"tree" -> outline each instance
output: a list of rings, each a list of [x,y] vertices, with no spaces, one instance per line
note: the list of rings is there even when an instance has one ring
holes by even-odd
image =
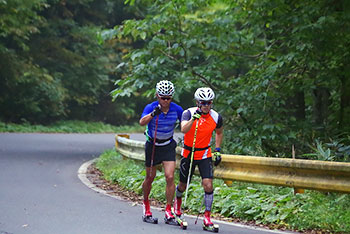
[[[116,104],[110,103],[109,92],[114,84],[111,78],[114,72],[115,63],[120,60],[118,48],[112,47],[110,43],[102,44],[98,41],[98,33],[102,26],[108,26],[120,23],[123,19],[134,16],[121,1],[103,0],[104,1],[91,0],[66,1],[54,0],[33,0],[27,1],[15,0],[13,1],[0,1],[1,23],[0,35],[1,81],[0,113],[3,120],[17,122],[26,121],[40,123],[46,123],[62,118],[90,120],[105,120],[111,122],[118,123],[120,118],[112,117],[111,115],[125,115],[125,110],[119,111]],[[102,113],[110,118],[103,117]]]
[[[125,54],[123,61],[118,67],[124,76],[116,81],[117,86],[113,93],[116,98],[141,92],[146,96],[151,96],[154,92],[152,85],[162,79],[171,79],[179,92],[192,92],[199,86],[208,86],[213,88],[217,94],[216,107],[224,116],[226,127],[226,147],[235,152],[246,154],[266,154],[270,156],[279,156],[290,155],[291,144],[295,144],[300,153],[307,152],[309,143],[318,137],[328,137],[350,127],[343,122],[349,117],[347,111],[349,107],[347,87],[349,77],[344,66],[349,62],[349,54],[345,48],[349,48],[349,30],[342,30],[349,27],[346,1],[313,1],[264,0],[234,1],[187,1],[175,0],[171,1],[158,1],[149,3],[149,10],[143,19],[128,20],[109,32],[122,40],[132,40],[142,45]]]
[[[47,21],[37,13],[48,7],[45,0],[41,0],[21,1],[23,0],[8,1],[2,0],[0,4],[1,17],[0,22],[2,26],[0,30],[0,73],[1,81],[0,90],[1,94],[0,101],[0,110],[3,118],[12,121],[17,121],[24,117],[31,119],[37,114],[39,120],[44,116],[56,116],[63,113],[63,105],[64,93],[60,81],[51,76],[47,70],[39,66],[33,62],[33,58],[28,54],[30,49],[30,40],[31,36],[39,32],[41,26]]]

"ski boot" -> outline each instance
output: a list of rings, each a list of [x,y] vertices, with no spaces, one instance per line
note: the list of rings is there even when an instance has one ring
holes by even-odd
[[[177,223],[174,216],[171,211],[171,205],[168,204],[166,207],[165,213],[165,217],[164,220],[166,224],[175,225],[177,225]]]
[[[143,202],[143,213],[142,220],[147,223],[151,223],[156,224],[158,223],[158,219],[157,218],[153,218],[152,214],[150,210],[150,205],[148,200]]]
[[[215,224],[212,223],[210,217],[210,211],[205,211],[204,215],[203,226],[203,230],[204,230],[217,233],[219,232],[219,225]]]
[[[182,215],[181,208],[182,198],[180,197],[176,197],[174,203],[174,212],[176,221],[179,226],[184,230],[186,230],[188,225],[188,224],[185,220]]]
[[[176,197],[174,201],[174,212],[176,216],[180,216],[182,215],[181,206],[182,202],[182,198],[180,197]]]

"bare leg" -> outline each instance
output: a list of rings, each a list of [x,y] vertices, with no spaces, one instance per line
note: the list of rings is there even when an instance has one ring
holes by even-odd
[[[152,169],[152,174],[150,174],[151,170],[150,171],[150,167],[146,167],[146,176],[144,180],[142,185],[143,193],[144,200],[148,200],[149,195],[152,187],[152,183],[154,179],[156,174],[156,170],[154,166]]]
[[[164,172],[166,180],[166,194],[167,204],[171,205],[174,197],[175,189],[174,178],[175,164],[176,166],[175,161],[163,161]]]
[[[209,193],[213,191],[213,187],[212,180],[213,179],[206,178],[202,179],[202,185],[204,189],[205,192]]]
[[[182,192],[184,192],[186,190],[187,184],[180,181],[178,185],[178,189]]]

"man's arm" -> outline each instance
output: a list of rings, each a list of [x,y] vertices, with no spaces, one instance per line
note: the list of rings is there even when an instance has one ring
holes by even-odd
[[[194,122],[194,119],[189,119],[191,120],[183,120],[181,123],[181,132],[185,134],[186,133],[190,130]]]
[[[153,118],[151,114],[153,113],[150,113],[144,116],[139,120],[139,124],[142,126],[144,126],[148,124]]]
[[[220,148],[223,138],[223,134],[224,130],[223,129],[223,125],[222,127],[215,129],[216,134],[215,141],[216,148]]]
[[[182,114],[181,123],[181,132],[185,134],[186,133],[190,130],[194,121],[191,117],[191,114],[189,110],[185,110]]]
[[[143,117],[140,118],[139,124],[142,126],[146,125],[156,116],[161,114],[161,107],[159,104],[152,110],[150,105],[147,105],[145,108],[143,113]],[[148,113],[146,112],[150,112],[149,114],[145,114]]]

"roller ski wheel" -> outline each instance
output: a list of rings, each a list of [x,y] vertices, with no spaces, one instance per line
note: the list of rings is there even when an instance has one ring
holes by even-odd
[[[158,224],[158,218],[155,218],[151,216],[147,216],[143,215],[142,218],[143,221],[147,223]]]
[[[178,225],[175,219],[176,218],[169,218],[171,219],[164,218],[165,223],[171,225],[177,226]]]
[[[186,221],[182,218],[180,217],[182,216],[176,216],[175,214],[175,219],[177,223],[177,225],[178,225],[184,230],[186,230],[188,225],[187,221]]]
[[[203,225],[203,230],[211,232],[218,233],[219,231],[219,225],[215,224],[207,226],[204,224]]]

